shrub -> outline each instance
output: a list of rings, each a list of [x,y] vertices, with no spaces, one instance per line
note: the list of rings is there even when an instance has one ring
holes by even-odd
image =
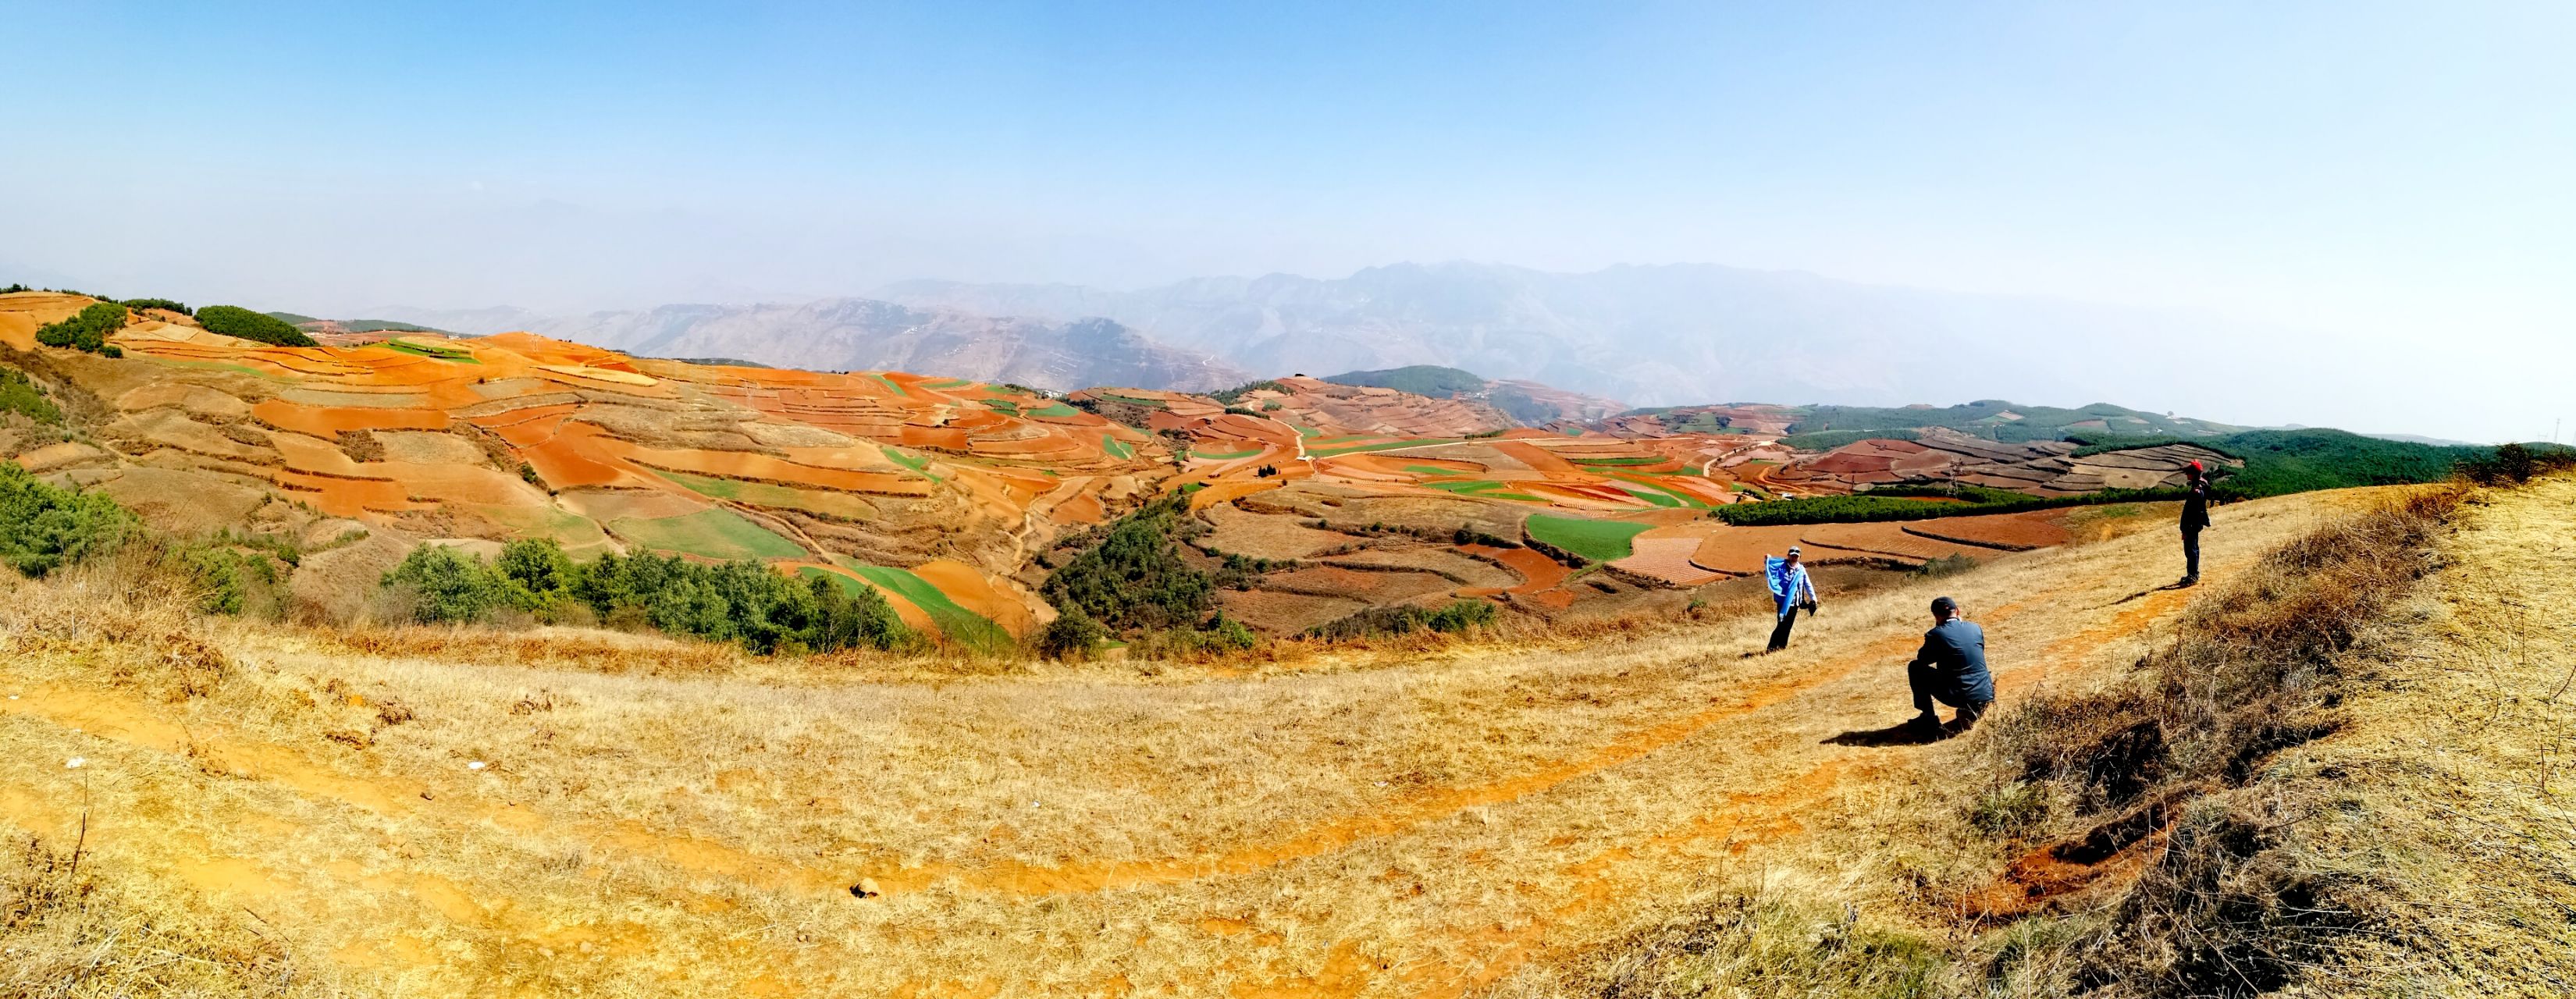
[[[1930,559],[1915,571],[1918,575],[1928,578],[1939,578],[1954,575],[1974,569],[1980,564],[1973,558],[1965,554],[1951,554]]]
[[[1096,620],[1075,607],[1065,610],[1041,632],[1037,642],[1038,651],[1046,657],[1060,660],[1089,658],[1108,637],[1108,630]]]
[[[138,527],[131,514],[106,496],[65,489],[45,483],[14,462],[0,461],[0,560],[26,576],[42,576],[65,564],[110,551],[134,534]]]
[[[165,298],[138,298],[123,300],[119,303],[132,310],[158,309],[192,316],[192,312],[185,304]]]
[[[0,368],[0,412],[18,414],[40,424],[59,424],[62,420],[62,412],[26,374],[13,368]]]
[[[240,307],[219,305],[203,307],[195,315],[200,326],[214,333],[275,345],[294,347],[311,347],[319,345],[297,327],[272,316]]]
[[[508,581],[482,560],[445,545],[424,545],[414,548],[396,568],[383,576],[382,585],[407,591],[413,598],[412,613],[422,623],[463,623],[482,619],[492,610],[507,603]]]
[[[126,307],[109,302],[98,302],[86,307],[74,316],[40,327],[35,334],[37,341],[44,346],[79,349],[88,352],[121,356],[121,352],[106,344],[106,337],[123,327],[131,317]]]

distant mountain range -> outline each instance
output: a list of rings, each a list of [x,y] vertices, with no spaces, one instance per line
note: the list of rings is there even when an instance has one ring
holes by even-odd
[[[1053,319],[982,315],[858,298],[838,298],[794,305],[669,305],[647,310],[550,317],[515,309],[437,310],[391,307],[374,312],[473,336],[521,330],[646,356],[745,359],[772,366],[816,370],[936,371],[949,376],[1059,390],[1116,385],[1208,392],[1251,381],[1253,376],[1212,356],[1163,345],[1117,322],[1098,318]]]
[[[1862,284],[1804,274],[1697,265],[1621,266],[1578,275],[1499,265],[1454,262],[1373,267],[1339,280],[1283,275],[1203,278],[1128,293],[1074,286],[908,281],[876,289],[873,296],[919,307],[1046,318],[1107,317],[1179,348],[1204,351],[1263,375],[1436,365],[1470,369],[1487,378],[1525,379],[1647,406],[1761,399],[1888,405],[1986,396],[2047,399],[2067,403],[2166,396],[2138,390],[2156,380],[2206,378],[2161,346],[2175,340],[2208,344],[2222,323],[2209,317],[2042,299],[1950,293]],[[2119,351],[2120,364],[2104,365],[2105,350]]]
[[[473,335],[518,329],[647,355],[743,358],[776,365],[829,370],[895,368],[1061,389],[1106,385],[1202,392],[1265,377],[1437,365],[1650,407],[1756,399],[1884,405],[1984,397],[2038,398],[2066,406],[2117,398],[2168,408],[2207,408],[2230,388],[2213,357],[2238,370],[2298,361],[2259,355],[2264,338],[2204,315],[2040,299],[1940,292],[1709,265],[1620,266],[1578,275],[1458,261],[1373,267],[1336,280],[1284,275],[1203,278],[1129,292],[1075,286],[903,281],[858,297],[793,304],[664,306],[647,310],[550,317],[517,310],[370,309],[369,313]]]

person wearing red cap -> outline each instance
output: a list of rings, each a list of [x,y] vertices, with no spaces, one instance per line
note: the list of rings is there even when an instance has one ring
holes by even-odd
[[[2199,539],[2201,531],[2211,525],[2208,509],[2209,482],[2199,461],[2192,461],[2187,469],[2188,484],[2180,521],[2186,565],[2186,572],[2177,584],[2185,587],[2196,585],[2199,573],[2200,551]]]

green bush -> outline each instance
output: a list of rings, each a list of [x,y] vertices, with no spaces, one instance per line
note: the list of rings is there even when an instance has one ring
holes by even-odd
[[[133,310],[159,309],[186,315],[194,314],[185,304],[165,298],[139,298],[122,300],[120,304]]]
[[[74,349],[120,357],[122,352],[105,343],[106,337],[121,329],[131,317],[126,307],[110,302],[98,302],[86,307],[72,317],[39,327],[35,334],[37,341],[46,346]]]
[[[265,553],[246,554],[227,546],[210,545],[190,545],[175,552],[175,565],[186,575],[199,595],[198,606],[203,613],[237,615],[256,610],[273,612],[278,604],[278,590],[284,581],[277,569],[278,562]]]
[[[1918,440],[1920,436],[1919,430],[1907,428],[1892,428],[1877,430],[1835,430],[1790,434],[1779,439],[1780,444],[1797,450],[1810,451],[1827,451],[1866,439]]]
[[[1229,389],[1211,393],[1211,397],[1223,404],[1231,405],[1250,392],[1264,390],[1286,394],[1290,391],[1285,385],[1273,380],[1259,380]]]
[[[214,333],[275,345],[294,347],[311,347],[319,345],[297,327],[275,317],[240,307],[219,305],[203,307],[195,315],[200,326]]]
[[[1108,629],[1076,607],[1063,611],[1041,631],[1036,644],[1039,652],[1046,657],[1056,659],[1088,659],[1108,638]]]
[[[424,545],[414,548],[398,566],[383,577],[382,585],[407,591],[413,599],[413,616],[422,623],[464,623],[483,619],[495,609],[509,603],[509,581],[482,560],[445,545]]]
[[[62,420],[62,413],[26,374],[14,368],[0,368],[0,412],[18,414],[40,424],[59,424]]]
[[[26,576],[42,576],[66,564],[110,551],[133,535],[138,527],[132,515],[106,496],[65,489],[45,483],[14,462],[0,461],[0,561]]]

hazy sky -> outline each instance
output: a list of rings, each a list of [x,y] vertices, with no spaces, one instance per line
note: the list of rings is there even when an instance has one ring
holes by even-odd
[[[586,307],[847,294],[908,276],[1140,286],[1192,275],[1284,271],[1331,277],[1380,262],[1463,258],[1565,270],[1686,260],[1807,271],[1862,281],[2199,309],[2298,330],[2347,408],[2306,419],[2485,438],[2546,436],[2576,360],[2576,5],[2535,3],[1565,4],[812,5],[715,10],[626,4],[261,5],[8,3],[0,281],[77,282],[103,290],[341,314],[372,305]],[[2424,411],[2424,419],[2359,420],[2369,405]],[[2227,379],[2227,344],[2198,344]]]

